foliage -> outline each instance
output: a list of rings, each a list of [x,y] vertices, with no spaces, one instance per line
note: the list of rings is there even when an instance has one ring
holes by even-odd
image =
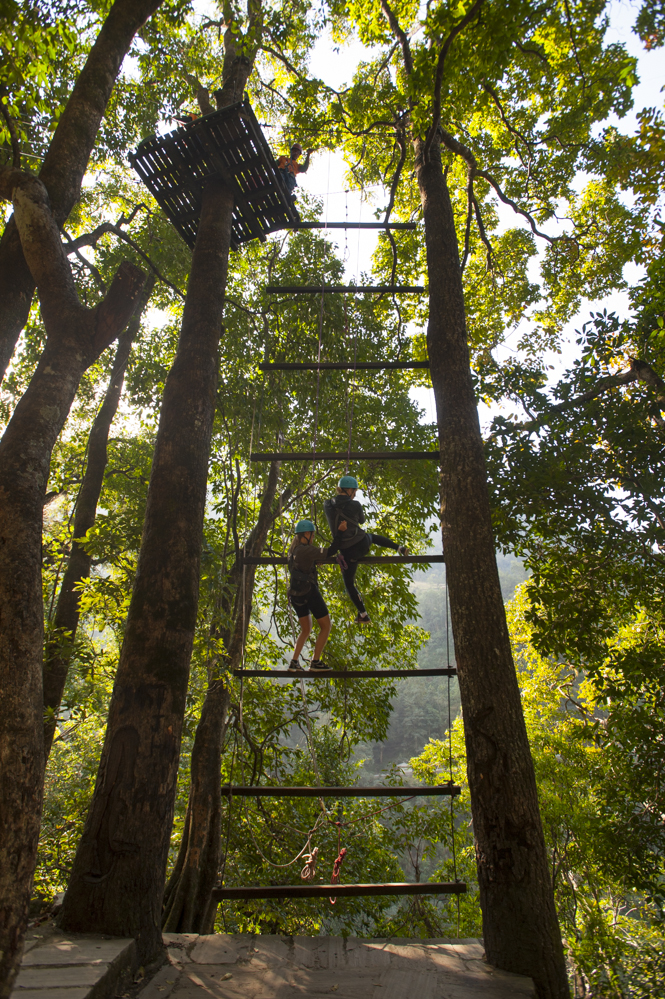
[[[448,50],[441,88],[441,125],[476,158],[475,205],[469,198],[469,160],[444,144],[443,155],[462,254],[470,344],[480,400],[521,410],[520,417],[495,416],[487,444],[497,538],[504,550],[523,558],[532,576],[512,610],[512,627],[560,914],[578,987],[601,997],[663,994],[662,737],[664,482],[662,462],[665,281],[662,249],[663,115],[657,107],[640,110],[636,135],[623,135],[617,123],[630,108],[637,67],[623,45],[606,43],[606,4],[488,2]],[[90,173],[63,237],[79,241],[71,258],[81,301],[94,306],[123,258],[154,267],[160,278],[130,361],[123,404],[113,429],[97,523],[85,539],[95,570],[81,588],[82,617],[49,770],[36,894],[49,900],[63,888],[91,791],[141,538],[143,511],[163,387],[175,352],[191,255],[124,162],[131,146],[193,107],[197,81],[215,90],[228,32],[239,49],[260,48],[249,88],[254,105],[282,138],[343,151],[351,184],[366,194],[374,184],[397,220],[420,218],[411,139],[425,136],[431,123],[438,52],[471,5],[398,3],[394,8],[412,43],[411,75],[377,3],[224,5],[217,21],[176,0],[163,5],[138,36],[99,133]],[[447,779],[449,769],[462,787],[451,832],[449,805],[430,800],[382,803],[293,799],[231,799],[225,807],[225,883],[298,882],[303,859],[290,863],[308,841],[322,851],[317,877],[328,877],[340,844],[348,847],[343,880],[464,878],[470,891],[459,899],[348,900],[224,905],[218,924],[229,931],[376,935],[473,936],[481,933],[462,724],[457,718],[447,743],[447,683],[328,680],[306,685],[226,677],[232,697],[222,779],[232,782],[352,784],[380,778],[396,784]],[[419,372],[259,373],[257,360],[411,360],[425,357],[426,306],[416,301],[334,296],[289,299],[263,295],[266,283],[336,283],[344,277],[344,262],[315,231],[277,235],[232,255],[222,342],[199,609],[172,842],[174,854],[185,817],[191,747],[207,683],[224,658],[223,630],[234,598],[231,567],[256,519],[266,472],[249,451],[434,448],[436,428],[425,423],[411,392],[428,380]],[[0,102],[18,132],[23,168],[37,169],[107,4],[7,3],[0,12]],[[361,568],[359,578],[374,625],[359,635],[336,566],[319,573],[334,624],[326,656],[333,666],[413,668],[440,664],[446,655],[443,581],[433,570],[424,589],[405,566]],[[71,540],[72,513],[86,460],[87,433],[111,372],[112,348],[87,373],[53,459],[44,522],[44,589],[47,629]],[[434,463],[372,462],[354,466],[373,528],[408,541],[413,552],[429,551],[438,500]],[[282,668],[294,637],[282,570],[259,569],[244,665]],[[295,520],[311,515],[327,540],[322,504],[347,462],[334,466],[284,465],[268,552],[284,553]],[[570,369],[551,385],[545,356],[585,297],[600,297],[627,289],[634,313],[627,321],[598,310],[580,330]],[[378,239],[371,278],[417,281],[426,273],[422,227]],[[358,37],[367,47],[349,86],[333,92],[306,63],[313,44],[328,27],[337,44]],[[22,396],[44,345],[44,329],[34,308],[2,392],[3,424]],[[662,45],[662,6],[647,2],[636,25],[647,47]],[[649,366],[650,379],[616,380],[635,360]],[[0,124],[1,162],[11,159],[11,136],[6,116]],[[515,332],[517,355],[499,362],[495,349]],[[626,262],[644,267],[643,279],[628,289]],[[319,218],[322,205],[301,197],[302,217]],[[513,225],[504,212],[513,202],[520,212]],[[417,752],[409,768],[388,768]]]

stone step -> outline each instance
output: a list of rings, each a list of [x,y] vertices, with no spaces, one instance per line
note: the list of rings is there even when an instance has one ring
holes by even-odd
[[[104,999],[113,994],[120,983],[131,978],[136,968],[136,948],[133,940],[99,935],[63,934],[50,924],[27,933],[21,967],[10,999]]]

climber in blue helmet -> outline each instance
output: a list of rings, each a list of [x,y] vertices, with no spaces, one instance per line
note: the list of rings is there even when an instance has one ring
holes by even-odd
[[[292,658],[288,668],[290,672],[305,672],[300,664],[300,654],[311,633],[313,615],[316,619],[320,629],[316,640],[310,670],[323,672],[330,669],[320,659],[331,630],[331,619],[324,599],[318,587],[317,564],[339,551],[340,538],[347,525],[341,520],[332,544],[327,548],[315,547],[312,543],[316,528],[311,520],[305,519],[298,522],[295,529],[295,535],[288,553],[288,565],[290,573],[290,584],[287,592],[291,604],[298,617],[300,632],[296,641]]]
[[[361,597],[355,585],[355,577],[358,566],[358,559],[368,554],[372,544],[392,549],[404,556],[408,554],[407,545],[399,545],[387,537],[365,531],[361,526],[365,521],[365,514],[360,502],[354,499],[358,488],[358,483],[355,477],[346,474],[339,481],[335,497],[324,501],[324,511],[334,537],[339,539],[339,546],[341,554],[340,565],[346,590],[357,609],[356,624],[366,624],[371,621]],[[346,525],[342,531],[342,522]]]

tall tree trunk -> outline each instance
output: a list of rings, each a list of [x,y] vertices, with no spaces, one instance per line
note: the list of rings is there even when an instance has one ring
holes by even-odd
[[[44,724],[44,753],[47,760],[54,736],[56,720],[64,689],[79,621],[80,595],[77,586],[90,575],[92,559],[78,539],[83,539],[94,525],[107,462],[108,435],[121,398],[125,373],[134,341],[140,329],[141,318],[151,296],[155,283],[155,275],[149,275],[127,328],[119,338],[108,387],[102,404],[95,418],[88,438],[87,461],[81,487],[76,501],[71,549],[57,601],[53,624],[54,637],[46,643],[43,672]]]
[[[429,284],[428,356],[436,403],[441,455],[441,518],[460,691],[462,701],[485,948],[489,962],[502,969],[533,977],[540,999],[562,999],[569,996],[564,957],[539,810],[536,783],[512,655],[496,564],[483,446],[471,374],[458,246],[451,202],[442,169],[439,145],[433,144],[428,162],[423,162],[423,143],[416,141],[416,167],[424,214]]]
[[[95,791],[63,905],[61,922],[64,929],[136,937],[142,962],[153,959],[161,950],[161,906],[174,805],[181,736],[198,604],[200,560],[210,444],[218,373],[218,353],[230,241],[233,194],[220,180],[212,177],[204,187],[200,220],[176,358],[166,382],[151,475],[139,561],[113,693]]]
[[[73,89],[47,151],[39,176],[48,192],[54,216],[58,225],[64,224],[79,196],[82,179],[119,70],[136,33],[160,5],[163,0],[116,0],[104,23]],[[17,339],[27,320],[35,287],[33,277],[25,259],[15,219],[11,216],[0,240],[0,383],[12,356]]]
[[[208,688],[196,732],[192,754],[189,798],[184,829],[174,870],[165,889],[163,923],[164,930],[174,932],[213,933],[217,905],[211,897],[219,872],[221,852],[221,752],[227,725],[229,694],[213,663]],[[279,477],[280,463],[276,461],[271,464],[257,522],[237,558],[231,572],[230,586],[235,590],[234,624],[230,638],[226,640],[228,670],[238,669],[251,614],[256,567],[242,565],[243,555],[259,556],[263,551],[273,519],[272,509]]]
[[[43,778],[43,692],[42,688],[43,606],[41,580],[41,542],[43,505],[51,452],[67,416],[83,372],[119,334],[129,320],[144,282],[144,274],[131,264],[122,264],[105,299],[94,310],[80,306],[68,261],[41,181],[17,171],[0,170],[0,197],[12,197],[24,252],[37,285],[48,339],[38,366],[0,441],[0,686],[3,695],[0,716],[0,996],[8,995],[18,965],[35,864],[41,809]]]

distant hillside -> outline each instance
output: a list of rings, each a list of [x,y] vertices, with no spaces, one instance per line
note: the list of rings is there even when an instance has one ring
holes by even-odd
[[[443,677],[425,677],[400,681],[386,742],[366,746],[357,754],[368,758],[368,768],[377,771],[393,764],[399,764],[420,753],[430,738],[443,738],[448,728],[448,679]],[[424,668],[438,668],[455,663],[451,629],[446,640],[446,610],[445,565],[435,563],[427,573],[417,575],[412,587],[418,598],[421,625],[432,636],[419,653],[419,667]],[[497,555],[497,562],[504,601],[511,600],[516,587],[528,577],[520,560],[509,556]],[[461,708],[457,680],[450,681],[451,717],[455,718]]]

